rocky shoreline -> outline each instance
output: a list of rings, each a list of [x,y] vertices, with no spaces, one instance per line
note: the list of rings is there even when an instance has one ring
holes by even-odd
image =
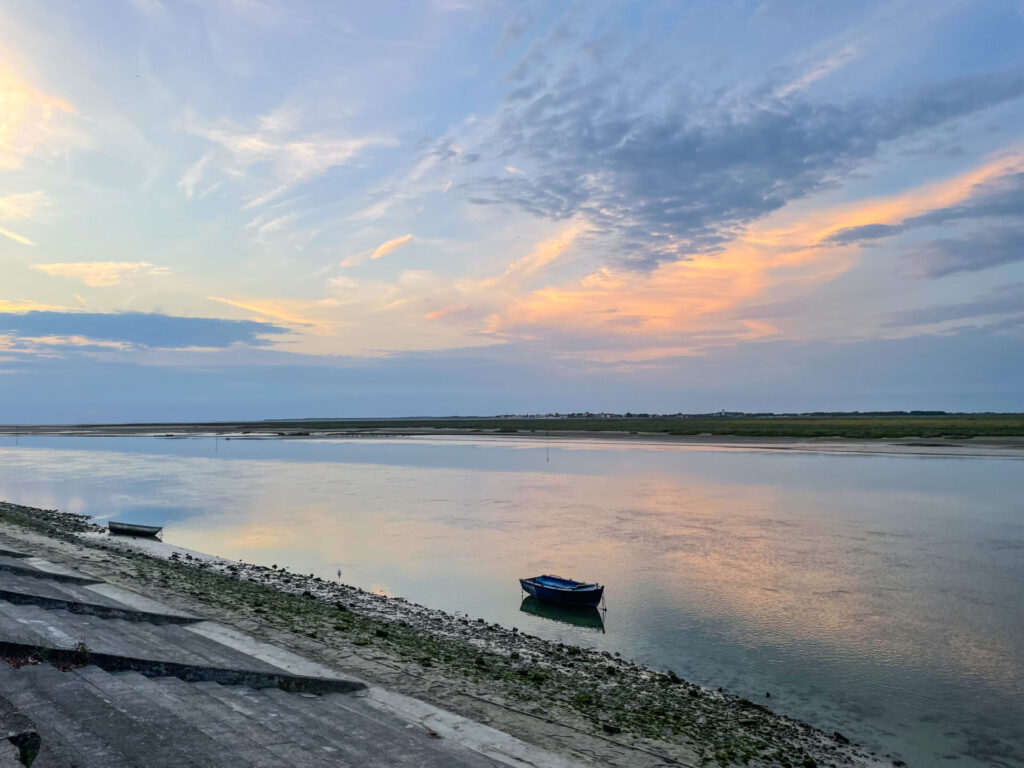
[[[605,652],[547,641],[510,628],[444,612],[286,569],[224,560],[161,545],[139,545],[132,539],[111,538],[83,516],[0,503],[0,520],[87,554],[87,558],[135,586],[162,597],[176,596],[294,639],[300,637],[308,652],[319,651],[321,658],[365,658],[460,692],[455,696],[470,696],[547,723],[556,722],[590,736],[621,744],[677,765],[753,765],[794,767],[902,764],[872,756],[839,733],[828,734],[743,698],[693,685],[670,671],[655,670]]]

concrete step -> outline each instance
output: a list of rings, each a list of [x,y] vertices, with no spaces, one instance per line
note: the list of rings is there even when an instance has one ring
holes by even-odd
[[[282,761],[297,768],[326,768],[330,766],[343,766],[356,765],[340,759],[339,748],[317,733],[311,723],[293,714],[289,708],[275,705],[253,689],[237,686],[224,686],[214,683],[205,682],[194,684],[201,690],[241,716],[257,722],[274,735],[274,740],[264,745],[267,749],[280,757]]]
[[[150,644],[158,650],[163,649],[165,654],[157,658],[165,659],[167,649],[178,649],[182,663],[199,663],[215,667],[241,669],[277,674],[288,674],[284,669],[255,658],[241,651],[234,649],[206,636],[189,631],[188,627],[176,625],[131,624],[126,622],[116,621],[119,631],[125,635]],[[178,656],[165,660],[179,660]]]
[[[299,697],[276,690],[259,690],[260,695],[271,700],[276,706],[287,707],[296,716],[305,721],[325,740],[339,750],[350,763],[368,768],[386,768],[391,765],[388,751],[399,745],[416,757],[416,764],[429,764],[430,751],[427,747],[428,733],[419,729],[413,738],[404,726],[398,731],[389,727],[381,720],[374,721],[335,700],[335,696],[322,696]],[[389,745],[389,750],[381,750],[381,730],[386,734],[384,739]],[[289,703],[279,696],[294,697]]]
[[[0,571],[0,590],[58,600],[119,608],[128,608],[116,601],[91,591],[86,587],[71,583],[55,581],[37,576],[11,571]]]
[[[39,728],[42,741],[41,759],[46,752],[50,764],[69,766],[134,766],[150,768],[243,768],[252,764],[231,754],[231,745],[218,743],[189,726],[150,696],[148,685],[135,686],[95,667],[89,667],[63,672],[48,664],[16,669],[17,682],[26,700],[33,699],[34,712]]]
[[[152,696],[195,728],[220,744],[231,744],[239,757],[257,768],[278,768],[282,765],[280,756],[262,746],[268,737],[274,742],[270,732],[261,724],[239,715],[199,690],[194,683],[186,683],[176,678],[146,678],[134,672],[116,673],[119,678],[150,682],[152,689]]]
[[[250,764],[235,754],[233,741],[218,742],[196,728],[183,717],[184,707],[169,708],[165,705],[152,682],[141,675],[110,674],[92,665],[69,673],[85,680],[96,689],[104,700],[121,714],[133,733],[133,738],[148,754],[157,756],[148,758],[147,765],[188,766],[194,765],[209,768],[232,768]]]
[[[109,673],[92,665],[63,671],[47,664],[16,669],[0,662],[0,692],[35,724],[42,743],[34,768],[172,768],[281,768],[497,768],[501,764],[445,740],[433,739],[425,729],[368,707],[361,698],[342,694],[294,694],[275,689],[256,690],[242,686],[224,686],[211,682],[190,683],[174,678],[150,678],[134,672]]]
[[[203,635],[188,632],[185,627],[176,624],[160,625],[74,613],[64,610],[47,610],[35,605],[17,605],[0,599],[0,638],[68,650],[83,642],[90,651],[104,654],[188,665],[247,670],[272,674],[287,674],[284,670],[231,648]]]
[[[321,696],[304,696],[295,700],[289,705],[292,711],[316,725],[324,737],[337,745],[344,745],[345,752],[355,764],[375,768],[388,768],[398,753],[414,765],[454,765],[484,768],[499,765],[491,759],[438,738],[431,729],[419,724],[411,724],[370,705],[364,696],[325,694]],[[277,689],[261,689],[259,694],[284,705],[281,697],[289,695]],[[388,744],[387,750],[381,750],[380,743]]]
[[[353,687],[360,687],[361,681],[341,674],[336,670],[320,663],[312,661],[292,651],[259,641],[248,635],[210,620],[187,625],[188,632],[207,637],[297,676],[345,680],[357,684]]]
[[[119,702],[108,694],[104,694],[76,673],[61,671],[49,665],[41,665],[36,667],[26,667],[19,671],[33,677],[36,691],[47,697],[63,715],[65,722],[72,722],[87,732],[130,765],[158,768],[198,768],[203,762],[190,759],[188,754],[170,744],[170,739],[155,730],[152,723],[141,717],[131,716],[118,707]],[[78,739],[69,743],[71,749],[78,750]],[[43,743],[47,741],[47,732],[42,732]]]
[[[141,658],[178,660],[182,655],[178,649],[151,642],[146,634],[134,623],[116,619],[106,619],[93,616],[72,614],[61,611],[47,611],[61,630],[81,638],[90,649],[97,652],[129,657]]]
[[[177,647],[199,658],[206,659],[209,666],[244,669],[280,674],[288,674],[284,669],[256,658],[242,651],[237,650],[204,635],[191,632],[189,627],[177,625],[140,625],[129,627],[138,636],[145,636],[151,641],[163,647]]]
[[[78,768],[132,768],[125,756],[99,738],[87,724],[74,713],[69,715],[53,697],[62,698],[67,694],[55,693],[52,684],[48,684],[45,672],[49,670],[57,674],[64,674],[47,665],[16,669],[0,661],[0,690],[19,710],[32,719],[41,738],[41,747],[32,768],[67,768],[72,765]]]
[[[292,691],[327,692],[351,692],[366,688],[362,682],[350,678],[310,676],[295,674],[223,645],[203,635],[191,633],[181,625],[158,625],[81,615],[55,610],[48,611],[32,605],[16,605],[0,600],[0,650],[14,658],[35,658],[67,664],[92,664],[108,671],[137,671],[147,676],[175,676],[187,681],[216,681],[224,684],[257,687],[273,686]]]
[[[159,602],[137,592],[122,588],[106,582],[96,583],[85,587],[88,592],[106,597],[137,611],[158,614],[168,616],[176,616],[182,619],[193,620],[197,617]]]
[[[33,605],[16,605],[0,599],[0,640],[15,642],[44,647],[73,648],[80,639],[62,631],[47,617],[48,612]]]
[[[46,609],[65,609],[73,612],[100,616],[121,618],[132,621],[144,621],[161,624],[171,623],[182,624],[199,622],[200,618],[174,613],[157,613],[141,610],[95,591],[89,587],[71,583],[59,582],[9,571],[0,571],[0,598],[18,604],[34,604]]]
[[[243,712],[247,717],[264,723],[273,730],[291,738],[308,754],[307,765],[356,766],[363,768],[391,768],[398,765],[473,768],[494,768],[499,764],[486,757],[443,740],[432,738],[429,730],[367,706],[362,697],[349,694],[294,694],[271,687],[255,690],[206,684],[199,686],[225,703]]]
[[[0,749],[0,768],[7,764],[16,765],[28,765],[37,753],[41,742],[37,729],[33,721],[4,696],[2,687],[0,687]]]
[[[225,687],[212,682],[187,683],[176,678],[151,678],[154,685],[187,706],[206,722],[213,722],[242,736],[249,742],[263,748],[276,745],[290,746],[296,748],[293,735],[273,728],[275,718],[253,717],[243,710],[226,704],[223,698],[211,693],[226,688],[232,691],[234,687]]]
[[[73,572],[68,569],[59,569],[53,565],[32,557],[13,557],[0,555],[0,571],[4,571],[23,574],[29,576],[48,579],[54,581],[71,583],[83,585],[97,584],[101,581],[87,575]],[[53,567],[53,570],[41,566],[45,565]]]

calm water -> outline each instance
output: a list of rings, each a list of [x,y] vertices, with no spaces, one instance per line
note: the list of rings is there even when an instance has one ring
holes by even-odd
[[[119,438],[0,438],[0,498],[31,505],[166,525],[166,541],[219,555],[333,577],[341,568],[343,581],[559,640],[605,648],[761,702],[769,690],[771,707],[906,759],[911,766],[1024,766],[1024,460],[864,456],[669,447],[615,443],[461,439],[312,441]],[[608,613],[575,624],[521,610],[517,577],[548,571],[606,583]]]

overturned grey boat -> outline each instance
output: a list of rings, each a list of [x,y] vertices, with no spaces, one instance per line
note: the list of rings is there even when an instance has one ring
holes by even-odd
[[[162,530],[162,526],[152,526],[110,521],[108,523],[108,530],[111,534],[132,536],[139,537],[157,537]]]

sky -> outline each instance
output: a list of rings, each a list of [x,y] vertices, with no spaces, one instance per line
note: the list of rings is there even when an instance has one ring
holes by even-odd
[[[675,412],[917,409],[1024,411],[1024,6],[1021,0],[954,0],[867,2],[384,0],[372,3],[289,0],[0,0],[0,423],[528,413],[555,411]]]

